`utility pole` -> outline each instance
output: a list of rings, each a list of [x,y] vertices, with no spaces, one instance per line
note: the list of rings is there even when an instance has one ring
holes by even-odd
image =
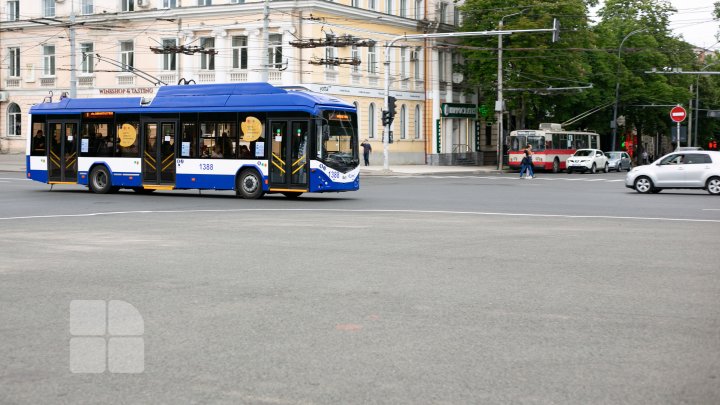
[[[71,0],[71,8],[69,30],[70,52],[70,98],[77,98],[77,85],[76,62],[76,46],[75,25],[75,21],[76,17],[75,15],[74,0]]]
[[[264,0],[263,23],[263,49],[267,52],[263,62],[261,59],[262,64],[261,77],[261,82],[268,82],[270,57],[269,44],[269,0]]]
[[[497,164],[497,170],[501,170],[504,156],[503,152],[504,142],[504,113],[503,78],[503,34],[498,34],[498,52],[497,85],[497,100],[495,105],[496,117],[498,124]],[[503,31],[504,23],[504,18],[522,14],[529,9],[524,9],[518,12],[503,16],[499,22],[499,31]]]
[[[621,53],[624,42],[631,36],[641,32],[646,31],[646,29],[638,29],[627,34],[622,40],[618,48],[618,62],[616,74],[615,100],[614,104],[613,115],[613,120],[611,124],[612,131],[611,150],[616,150],[615,145],[616,145],[617,129],[617,118],[619,97],[620,79],[620,69],[622,64],[620,59],[621,57]]]

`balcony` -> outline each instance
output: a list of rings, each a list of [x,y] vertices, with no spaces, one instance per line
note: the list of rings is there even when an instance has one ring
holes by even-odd
[[[40,79],[40,83],[41,87],[55,87],[56,79],[55,77],[44,77]]]
[[[268,73],[268,82],[272,84],[281,84],[282,80],[282,72],[280,71],[274,70],[270,70]]]
[[[237,71],[235,72],[230,72],[229,75],[229,81],[232,82],[247,82],[248,78],[248,72],[246,71]]]
[[[330,84],[336,84],[338,81],[338,72],[333,70],[326,70],[324,73],[324,77],[325,83]]]
[[[78,77],[78,86],[85,87],[92,87],[94,84],[94,77],[92,76],[82,76]]]
[[[177,74],[173,72],[174,73],[161,73],[158,78],[160,80],[165,83],[172,85],[172,84],[176,84],[178,80],[177,75]]]
[[[117,76],[117,84],[123,86],[131,86],[135,84],[135,76],[133,75],[125,75],[121,76]]]
[[[199,71],[197,74],[198,81],[196,82],[201,83],[214,83],[215,81],[215,71]]]
[[[6,80],[6,87],[10,88],[15,87],[20,87],[20,78],[18,77],[11,77]]]

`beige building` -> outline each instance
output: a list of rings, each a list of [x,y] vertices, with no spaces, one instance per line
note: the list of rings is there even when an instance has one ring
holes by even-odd
[[[225,0],[0,0],[0,113],[0,153],[23,153],[29,132],[28,108],[50,96],[56,101],[62,94],[78,98],[133,96],[153,97],[159,85],[182,82],[209,83],[266,81],[277,86],[299,86],[334,95],[358,106],[360,139],[370,139],[373,149],[372,164],[383,164],[382,115],[385,97],[385,42],[402,35],[455,31],[461,20],[454,1],[424,0],[257,1]],[[447,164],[463,162],[494,164],[496,143],[492,128],[476,121],[474,96],[465,96],[461,77],[453,72],[453,65],[460,62],[450,47],[435,47],[435,40],[397,41],[389,53],[391,95],[397,98],[397,113],[392,128],[394,142],[389,146],[390,164]],[[459,116],[451,111],[465,111]]]

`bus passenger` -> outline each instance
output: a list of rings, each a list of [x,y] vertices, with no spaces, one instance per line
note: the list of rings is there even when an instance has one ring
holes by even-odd
[[[45,137],[42,130],[38,129],[33,139],[33,150],[38,153],[44,154],[45,152]]]

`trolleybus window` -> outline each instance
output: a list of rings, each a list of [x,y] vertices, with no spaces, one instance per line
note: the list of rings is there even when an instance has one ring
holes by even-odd
[[[342,111],[326,111],[323,115],[323,119],[317,132],[318,140],[318,157],[330,167],[340,171],[344,171],[355,166],[359,163],[358,153],[356,141],[357,139],[354,133],[356,114]]]

